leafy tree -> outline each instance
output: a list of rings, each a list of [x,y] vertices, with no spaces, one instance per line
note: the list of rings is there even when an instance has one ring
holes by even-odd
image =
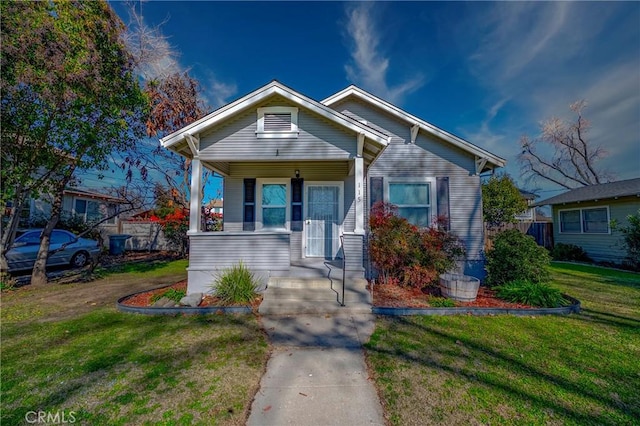
[[[530,179],[551,182],[561,187],[569,189],[609,182],[610,174],[598,167],[598,161],[608,155],[601,146],[591,143],[587,137],[590,127],[590,123],[583,115],[583,111],[586,107],[586,101],[582,100],[570,105],[570,108],[577,116],[574,122],[568,122],[554,116],[541,124],[541,135],[537,138],[531,139],[527,136],[522,136],[520,143],[522,151],[518,158],[521,168],[522,175]]]
[[[505,223],[515,223],[517,220],[515,216],[523,212],[528,208],[527,203],[509,175],[504,174],[491,176],[488,180],[482,184],[483,212],[484,220],[489,227],[496,228]]]
[[[44,177],[39,188],[53,195],[51,216],[43,232],[39,253],[33,270],[32,285],[46,283],[45,267],[48,254],[50,234],[60,218],[64,188],[71,182],[76,171],[86,169],[108,169],[107,157],[113,150],[124,151],[130,148],[143,133],[148,101],[140,88],[133,72],[134,64],[123,43],[124,25],[106,2],[54,1],[50,2],[2,2],[2,106],[3,148],[7,145],[11,164],[33,164],[33,170],[26,167],[7,171],[20,173],[13,182],[15,197],[32,194],[20,188],[20,182],[31,182],[33,173]]]

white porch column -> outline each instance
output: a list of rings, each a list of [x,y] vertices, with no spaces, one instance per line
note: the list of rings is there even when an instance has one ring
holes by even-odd
[[[354,166],[355,192],[356,190],[355,199],[355,228],[354,232],[358,234],[364,234],[364,164],[363,157],[356,157],[354,160]]]
[[[202,166],[200,158],[196,157],[192,159],[191,167],[192,169],[190,187],[190,210],[189,233],[198,233],[200,230],[201,219],[202,179]]]

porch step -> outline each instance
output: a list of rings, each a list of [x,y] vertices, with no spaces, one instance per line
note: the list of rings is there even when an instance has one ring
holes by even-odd
[[[259,308],[259,313],[266,315],[304,314],[343,313],[371,313],[371,296],[367,289],[365,280],[348,280],[345,290],[345,306],[339,305],[342,297],[342,282],[333,280],[333,289],[330,280],[310,279],[288,279],[284,280],[271,278],[267,289],[263,294],[263,300]]]

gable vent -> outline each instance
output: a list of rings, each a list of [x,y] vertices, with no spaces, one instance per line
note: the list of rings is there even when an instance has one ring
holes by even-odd
[[[265,113],[264,118],[264,130],[269,132],[286,131],[291,131],[291,124],[292,120],[291,113]]]

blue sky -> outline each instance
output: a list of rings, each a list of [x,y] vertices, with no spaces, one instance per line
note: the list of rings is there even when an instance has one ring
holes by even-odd
[[[558,194],[551,185],[527,185],[521,181],[517,159],[520,135],[537,136],[539,122],[553,116],[572,119],[568,105],[579,99],[587,99],[586,117],[592,122],[591,141],[603,145],[610,155],[601,164],[613,172],[618,180],[640,177],[640,2],[469,2],[383,2],[363,3],[319,2],[143,2],[141,6],[146,25],[154,26],[163,23],[162,32],[181,57],[170,66],[187,70],[201,82],[206,102],[214,109],[275,79],[319,101],[353,83],[432,123],[508,160],[507,170],[524,188],[539,189],[542,198]],[[112,6],[127,23],[125,4],[113,2]]]

